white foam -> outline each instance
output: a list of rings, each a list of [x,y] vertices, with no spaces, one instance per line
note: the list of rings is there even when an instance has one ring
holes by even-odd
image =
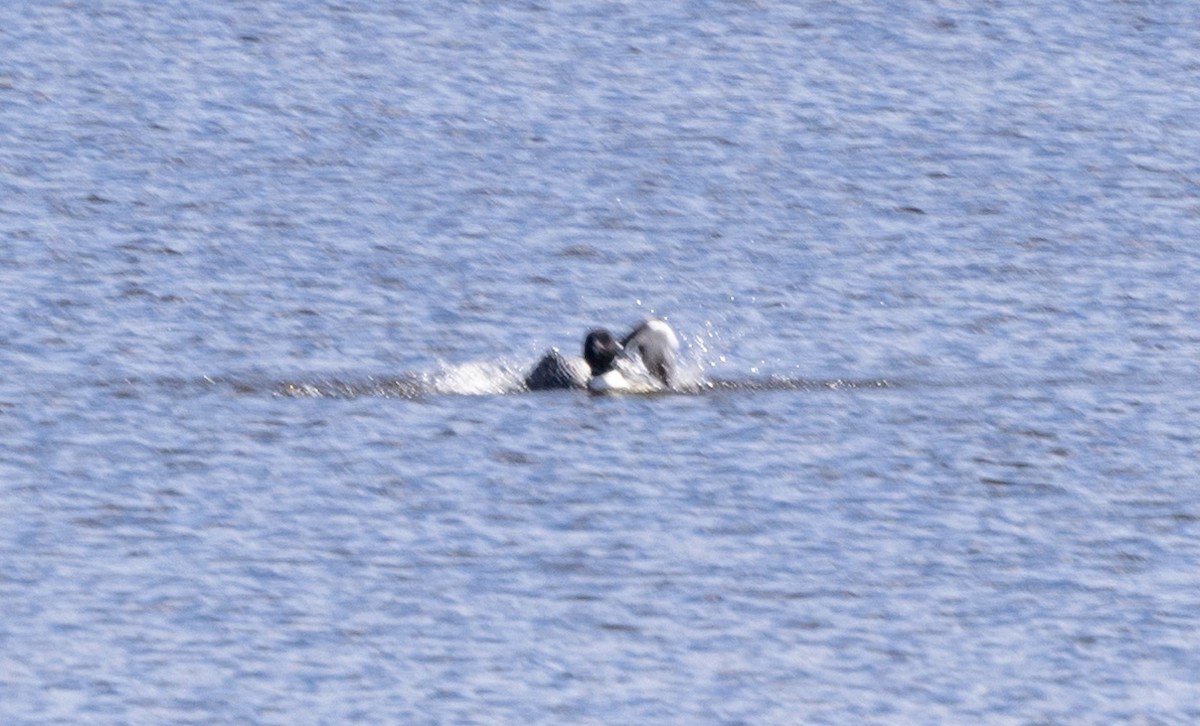
[[[445,365],[443,369],[427,378],[427,387],[432,393],[463,395],[494,395],[512,393],[523,389],[522,372],[502,363],[490,362],[470,362],[461,364]]]

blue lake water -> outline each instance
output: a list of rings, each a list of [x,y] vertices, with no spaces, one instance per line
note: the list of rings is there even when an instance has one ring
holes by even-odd
[[[1194,723],[1200,716],[1200,63],[1200,14],[1190,2],[903,3],[605,2],[485,3],[151,2],[9,3],[0,8],[0,713],[3,723]],[[550,346],[574,353],[591,326],[624,330],[649,314],[667,318],[681,335],[686,391],[646,397],[520,391],[521,374]]]

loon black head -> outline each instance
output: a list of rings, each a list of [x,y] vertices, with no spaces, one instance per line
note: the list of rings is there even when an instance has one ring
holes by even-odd
[[[592,376],[600,376],[614,369],[616,357],[622,352],[622,346],[608,330],[598,329],[590,332],[584,340],[583,357],[590,367]]]

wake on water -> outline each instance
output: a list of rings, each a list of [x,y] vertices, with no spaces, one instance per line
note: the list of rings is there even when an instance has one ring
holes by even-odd
[[[410,373],[393,376],[282,381],[272,386],[272,393],[282,397],[353,398],[369,396],[410,399],[441,395],[504,395],[532,393],[525,383],[525,377],[535,364],[528,361],[496,361],[443,364],[435,371]],[[676,364],[675,380],[669,388],[646,393],[622,393],[617,395],[661,396],[666,395],[698,395],[722,391],[805,391],[882,388],[894,387],[893,383],[884,379],[818,379],[780,375],[757,376],[757,368],[752,369],[753,375],[736,378],[711,377],[705,372],[726,359],[713,351],[708,339],[715,336],[710,328],[706,337],[699,336],[687,341]],[[588,391],[577,389],[557,389],[535,393],[565,395],[588,395]]]
[[[435,396],[513,395],[535,393],[525,386],[525,377],[534,365],[532,361],[511,359],[481,362],[443,363],[433,370],[381,375],[307,375],[300,373],[282,380],[262,371],[218,376],[204,376],[198,379],[162,378],[155,381],[160,385],[180,390],[228,388],[241,395],[270,395],[287,398],[314,398],[347,399],[374,397],[401,399],[423,399]],[[725,362],[725,358],[714,353],[703,339],[693,339],[685,348],[677,363],[674,384],[669,388],[647,393],[620,393],[614,395],[637,396],[702,395],[716,392],[797,391],[892,388],[898,384],[888,379],[825,379],[783,375],[760,375],[757,368],[751,368],[745,377],[714,377],[705,372]],[[135,396],[139,387],[148,383],[145,379],[125,378],[103,384],[123,396]],[[594,395],[583,389],[557,389],[535,392],[542,395]]]
[[[596,395],[580,389],[558,389],[546,391],[530,391],[523,381],[528,368],[497,363],[470,362],[465,364],[447,365],[434,373],[416,373],[393,377],[367,377],[355,380],[337,379],[280,382],[272,389],[275,395],[285,397],[352,398],[368,396],[410,399],[441,395],[507,395],[527,393],[570,395]],[[818,379],[776,375],[740,378],[718,378],[705,376],[702,370],[682,367],[678,372],[678,380],[670,388],[643,394],[615,394],[620,395],[699,395],[722,391],[804,391],[881,388],[894,387],[893,383],[883,379],[852,380],[842,379]]]

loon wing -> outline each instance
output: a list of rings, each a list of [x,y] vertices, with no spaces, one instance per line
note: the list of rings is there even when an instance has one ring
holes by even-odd
[[[589,375],[587,364],[578,359],[567,359],[556,349],[550,349],[526,376],[524,382],[529,390],[544,390],[570,388],[585,388]]]
[[[678,339],[671,327],[662,320],[650,319],[641,323],[622,340],[622,346],[627,350],[636,350],[647,370],[663,384],[669,386],[675,369],[675,354],[679,347]]]

